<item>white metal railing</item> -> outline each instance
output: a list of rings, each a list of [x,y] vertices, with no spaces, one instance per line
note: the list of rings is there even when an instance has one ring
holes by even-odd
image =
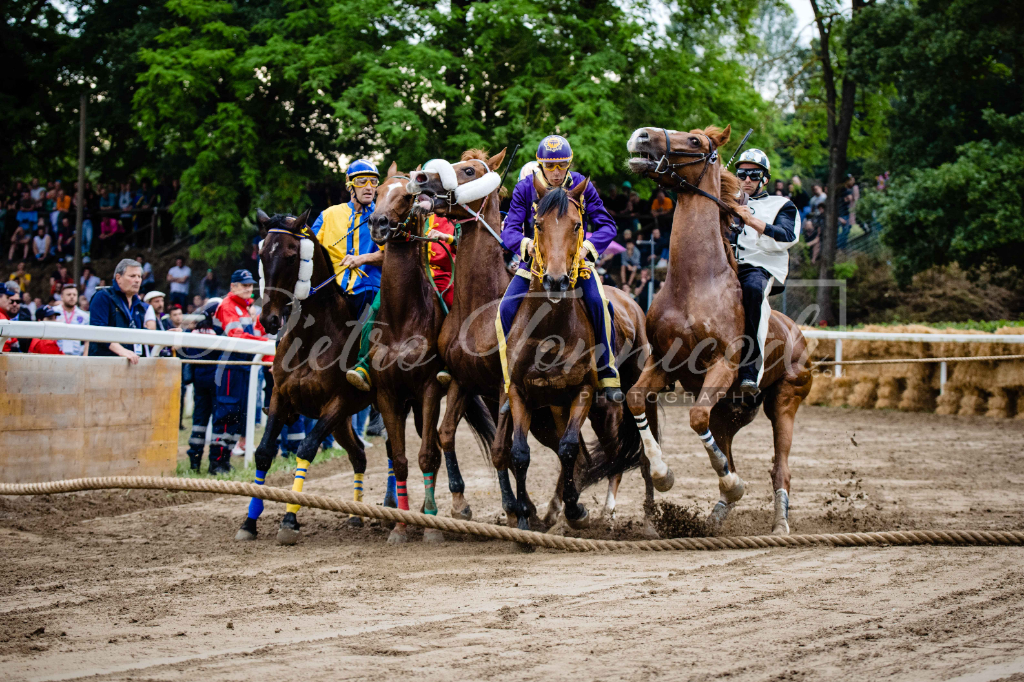
[[[943,343],[991,343],[1024,344],[1024,334],[1015,335],[1009,334],[986,334],[922,333],[835,331],[808,328],[801,330],[805,338],[835,341],[835,364],[834,377],[842,377],[842,341],[847,340]],[[948,374],[947,363],[943,360],[940,364],[940,392],[943,392]]]
[[[57,322],[33,322],[0,320],[0,348],[5,337],[87,341],[101,343],[139,344],[154,346],[155,354],[161,347],[194,348],[212,351],[227,351],[253,355],[254,361],[259,360],[262,355],[274,355],[276,344],[273,340],[264,341],[186,332],[176,332],[83,325],[73,325]],[[245,465],[250,466],[254,460],[254,449],[258,371],[250,371],[245,432]]]

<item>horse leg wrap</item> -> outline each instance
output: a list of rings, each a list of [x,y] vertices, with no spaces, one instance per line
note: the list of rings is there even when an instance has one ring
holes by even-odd
[[[789,534],[789,525],[788,521],[789,509],[789,497],[788,492],[784,489],[778,489],[775,493],[775,514],[773,528],[773,534]]]
[[[253,519],[258,519],[264,510],[264,502],[261,498],[251,498],[248,510],[248,518]],[[263,486],[265,482],[266,471],[258,470],[257,469],[254,480],[255,484]]]
[[[435,478],[433,473],[423,473],[425,491],[424,508],[424,514],[437,516],[437,508],[434,495],[435,489]]]
[[[354,473],[353,476],[353,500],[356,502],[363,502],[364,478],[364,474]],[[360,518],[350,514],[349,518]]]
[[[699,436],[708,454],[712,466],[719,477],[719,488],[723,499],[726,504],[733,504],[743,497],[745,487],[744,483],[740,477],[729,469],[728,459],[717,444],[710,430]]]
[[[384,501],[383,506],[397,508],[396,487],[396,481],[394,473],[392,460],[389,457],[388,462],[388,474]]]
[[[302,492],[305,478],[310,462],[298,457],[296,461],[297,466],[293,483],[292,490],[296,492]],[[296,513],[301,507],[296,504],[286,504],[286,513]]]
[[[516,503],[515,496],[513,492],[507,468],[498,472],[498,480],[502,498],[502,509],[507,513],[515,513]]]
[[[674,477],[667,464],[663,461],[661,448],[651,431],[646,414],[633,415],[641,437],[645,454],[650,464],[651,475],[655,488],[662,492],[670,490],[674,482]]]
[[[396,481],[396,489],[398,509],[408,511],[409,509],[406,481]]]
[[[460,494],[464,493],[465,486],[454,451],[445,451],[444,454],[449,484],[449,491],[454,494]]]

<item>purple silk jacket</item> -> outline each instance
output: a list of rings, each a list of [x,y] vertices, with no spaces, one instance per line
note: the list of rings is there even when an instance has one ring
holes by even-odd
[[[500,236],[506,248],[523,256],[520,250],[525,237],[533,238],[534,206],[538,199],[531,176],[517,183],[513,191],[510,206]],[[593,183],[589,183],[584,193],[583,199],[584,209],[584,228],[591,236],[584,242],[595,261],[611,242],[617,234],[615,222],[608,212]],[[570,188],[575,187],[585,178],[581,174],[570,171],[571,183]],[[519,269],[528,269],[528,265],[521,263]]]

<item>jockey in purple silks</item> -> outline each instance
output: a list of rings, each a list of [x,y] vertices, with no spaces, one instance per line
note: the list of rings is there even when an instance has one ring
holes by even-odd
[[[582,243],[581,254],[591,260],[583,262],[592,270],[592,277],[578,279],[576,286],[582,289],[582,297],[595,334],[599,387],[609,399],[621,401],[623,397],[614,352],[613,310],[604,293],[600,279],[593,265],[616,235],[616,226],[592,182],[584,192],[581,203],[585,228],[591,237]],[[529,261],[533,251],[533,225],[537,196],[532,173],[516,183],[501,234],[502,241],[507,248],[520,256],[521,262],[500,303],[497,328],[506,394],[510,383],[505,342],[517,312],[530,287],[531,278]],[[543,139],[538,147],[536,158],[540,165],[539,172],[545,184],[568,191],[585,179],[581,174],[569,171],[573,156],[569,142],[561,136],[552,135]],[[501,410],[507,411],[507,400]]]

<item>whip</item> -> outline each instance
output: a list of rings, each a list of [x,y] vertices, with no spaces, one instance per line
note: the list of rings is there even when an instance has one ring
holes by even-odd
[[[752,133],[754,128],[750,128],[744,137],[734,153],[725,166],[726,170],[732,165],[733,161],[739,153]]]

